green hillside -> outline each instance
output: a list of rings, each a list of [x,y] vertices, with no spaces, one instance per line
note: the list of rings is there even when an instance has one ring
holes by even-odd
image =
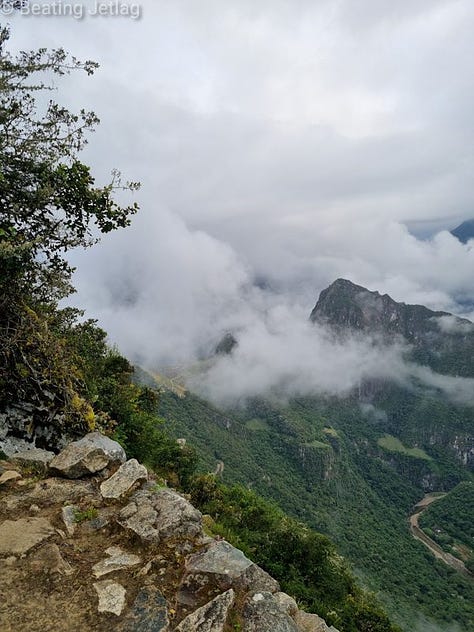
[[[448,442],[432,444],[433,434],[440,427],[438,420],[450,419],[452,426],[442,425],[444,434],[460,433],[470,420],[468,410],[456,409],[441,400],[431,400],[414,395],[404,400],[404,423],[400,423],[400,392],[394,391],[376,403],[385,409],[384,421],[374,412],[362,413],[358,400],[298,398],[285,405],[256,400],[243,409],[222,412],[191,394],[182,399],[170,393],[161,394],[160,413],[167,421],[175,436],[185,437],[197,447],[205,470],[213,472],[219,459],[224,462],[223,481],[244,483],[267,498],[273,499],[287,512],[333,538],[367,587],[376,592],[395,619],[406,630],[416,629],[413,622],[431,618],[441,624],[459,624],[462,630],[474,630],[474,584],[434,558],[428,550],[410,536],[407,520],[413,506],[427,491],[449,489],[463,480],[472,480],[472,475],[457,459],[456,452]],[[415,433],[410,420],[414,415],[418,420]]]

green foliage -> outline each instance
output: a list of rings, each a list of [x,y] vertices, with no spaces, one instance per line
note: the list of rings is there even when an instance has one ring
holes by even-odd
[[[191,481],[190,490],[193,502],[205,513],[211,515],[214,520],[212,527],[214,533],[222,535],[239,547],[254,561],[260,565],[281,583],[283,589],[290,594],[305,608],[322,616],[329,622],[335,625],[343,632],[394,632],[396,629],[370,596],[359,589],[342,558],[337,555],[334,545],[326,536],[315,532],[283,513],[275,504],[264,500],[253,492],[239,485],[229,487],[219,483],[212,475],[203,475]]]
[[[80,510],[76,509],[74,512],[74,522],[79,524],[85,521],[91,520],[95,519],[98,515],[98,511],[95,507],[91,507],[84,510]]]
[[[113,191],[122,186],[119,174],[114,172],[111,182],[106,187],[96,188],[88,166],[78,162],[77,156],[86,143],[86,135],[99,123],[95,113],[81,110],[77,115],[51,100],[43,108],[41,104],[42,93],[52,90],[40,77],[61,76],[75,70],[83,70],[90,76],[98,66],[92,61],[81,62],[70,56],[62,49],[50,51],[43,49],[21,53],[14,58],[5,48],[10,34],[4,27],[0,31],[0,197],[3,203],[0,224],[2,240],[7,243],[9,269],[17,271],[17,283],[44,301],[67,291],[66,282],[71,271],[64,255],[70,248],[93,244],[92,225],[103,233],[129,224],[129,218],[137,209],[136,205],[123,208],[113,200]],[[137,183],[129,183],[126,188],[137,189]],[[19,257],[22,266],[14,266]]]
[[[57,301],[73,291],[70,281],[72,270],[66,258],[70,248],[89,246],[96,241],[95,235],[128,225],[137,205],[122,207],[114,201],[114,191],[119,188],[138,189],[138,183],[122,185],[119,172],[113,172],[111,182],[103,187],[97,187],[88,167],[78,160],[78,154],[85,145],[87,133],[93,130],[98,120],[93,112],[73,113],[52,100],[45,103],[44,97],[53,87],[45,82],[73,71],[83,71],[91,75],[97,66],[93,61],[80,62],[60,49],[51,51],[41,49],[12,56],[6,48],[9,36],[9,30],[0,26],[0,382],[0,408],[25,401],[34,406],[34,423],[39,426],[47,419],[55,421],[62,415],[65,427],[87,429],[93,422],[92,410],[82,399],[80,392],[88,394],[93,381],[85,373],[78,359],[85,350],[76,348],[73,355],[68,348],[72,339],[85,345],[87,324],[74,324],[73,312],[58,311]]]
[[[402,454],[416,458],[427,460],[431,460],[431,456],[427,455],[425,451],[419,448],[409,448],[405,447],[399,439],[388,434],[385,434],[384,436],[378,439],[377,444],[381,447],[389,451],[394,452],[398,452]]]
[[[472,554],[474,550],[474,483],[466,481],[458,485],[445,496],[430,505],[422,514],[420,518],[420,525],[424,530],[429,529],[433,539],[450,553],[456,554],[456,550],[452,548],[452,544],[457,544],[464,548],[467,555]]]

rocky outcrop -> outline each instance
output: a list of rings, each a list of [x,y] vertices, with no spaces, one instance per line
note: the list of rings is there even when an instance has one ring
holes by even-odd
[[[192,539],[202,535],[201,514],[184,498],[172,490],[164,488],[154,490],[152,485],[138,491],[130,497],[130,501],[121,511],[118,518],[118,523],[124,528],[132,532],[144,542],[157,545],[162,541],[171,538],[179,538],[181,546],[186,546]]]
[[[271,592],[279,592],[279,584],[264,571],[245,556],[242,552],[223,540],[217,541],[213,540],[199,552],[188,557],[186,562],[185,571],[177,598],[180,603],[190,605],[199,604],[232,587],[240,590],[246,593],[250,590],[257,591],[265,590]]]
[[[124,463],[126,460],[126,455],[122,447],[116,442],[104,436],[97,432],[93,432],[86,435],[81,439],[70,444],[63,450],[50,462],[49,467],[52,472],[65,477],[74,479],[90,474],[96,473],[115,463]]]
[[[68,446],[51,461],[48,473],[41,479],[21,457],[0,464],[0,472],[11,473],[0,487],[0,571],[2,575],[2,599],[0,603],[0,630],[7,632],[15,630],[72,632],[81,629],[126,632],[226,632],[237,629],[249,632],[311,632],[320,628],[308,627],[308,621],[325,623],[315,615],[304,615],[291,597],[280,592],[278,583],[237,549],[224,540],[215,540],[203,533],[201,514],[180,493],[159,485],[143,466],[134,460],[126,461],[122,448],[107,438],[95,433]]]
[[[244,620],[243,632],[300,632],[295,622],[285,610],[281,608],[278,601],[268,592],[258,592],[252,595],[248,595],[243,608]]]

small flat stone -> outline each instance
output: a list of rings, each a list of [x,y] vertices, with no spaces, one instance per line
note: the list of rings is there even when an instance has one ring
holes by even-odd
[[[139,556],[125,552],[118,547],[111,547],[105,551],[109,557],[106,559],[99,562],[92,567],[93,574],[97,578],[112,572],[135,566],[141,563],[141,559]]]
[[[228,613],[234,602],[234,591],[231,589],[219,595],[209,602],[189,615],[175,628],[175,632],[223,632],[227,621]]]
[[[119,627],[117,632],[167,632],[169,628],[168,612],[166,599],[163,596],[157,589],[151,586],[147,586],[140,590],[130,610]]]
[[[120,616],[124,608],[125,604],[126,591],[120,584],[111,580],[104,580],[93,584],[99,598],[98,611],[99,613],[108,612]]]
[[[0,485],[2,485],[8,482],[11,482],[22,478],[22,476],[19,472],[12,470],[6,470],[0,477]]]
[[[17,554],[23,554],[55,533],[55,531],[51,524],[47,519],[40,517],[30,517],[20,519],[15,521],[7,520],[0,525],[0,554],[8,555]]]
[[[76,513],[78,510],[78,508],[72,505],[62,507],[62,518],[66,528],[66,530],[69,536],[73,536],[76,529]]]
[[[136,459],[131,459],[120,466],[116,473],[106,480],[100,486],[100,490],[103,497],[117,499],[130,491],[135,484],[140,481],[144,481],[148,479],[148,473],[145,467],[139,463]]]

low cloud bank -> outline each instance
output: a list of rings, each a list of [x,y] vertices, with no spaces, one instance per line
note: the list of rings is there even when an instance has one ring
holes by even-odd
[[[87,316],[96,317],[109,334],[110,342],[118,345],[121,351],[136,363],[150,368],[169,367],[183,368],[211,355],[222,336],[230,330],[238,337],[239,344],[231,356],[220,356],[189,383],[192,388],[219,403],[235,402],[252,396],[270,393],[285,398],[295,395],[321,394],[346,395],[365,380],[384,379],[408,386],[414,382],[444,393],[458,403],[473,403],[474,381],[439,375],[427,368],[410,364],[406,359],[406,348],[401,344],[386,345],[370,338],[352,337],[340,342],[319,326],[310,324],[308,318],[321,289],[335,278],[322,282],[322,277],[331,274],[335,259],[327,262],[321,259],[314,285],[302,277],[300,283],[257,282],[259,270],[227,243],[201,230],[192,230],[183,219],[163,208],[152,213],[142,212],[129,230],[107,236],[99,248],[77,254],[72,263],[79,265],[75,281],[78,291],[75,300],[79,306],[87,306]],[[440,243],[462,256],[471,257],[473,253],[445,234],[430,245],[410,237],[413,248],[417,248],[421,264],[436,260],[440,266],[446,258],[440,256]],[[417,298],[414,282],[404,276],[399,278],[397,298]],[[430,302],[440,309],[454,303],[447,294],[432,292]],[[449,335],[460,324],[449,317],[438,319],[438,326]],[[367,284],[372,289],[386,289],[377,284]],[[463,332],[472,326],[465,322]],[[397,236],[407,236],[403,230]],[[362,282],[360,276],[352,280]]]
[[[217,357],[204,371],[193,376],[189,381],[189,387],[221,405],[234,404],[253,396],[264,395],[285,399],[300,395],[328,395],[345,396],[368,380],[387,380],[408,388],[422,387],[442,394],[457,404],[474,406],[474,379],[446,376],[434,372],[428,367],[416,365],[406,359],[410,348],[400,342],[387,344],[377,337],[354,335],[341,341],[325,328],[309,323],[302,311],[286,305],[279,305],[269,310],[260,320],[252,323],[239,333],[239,342],[230,355]]]

